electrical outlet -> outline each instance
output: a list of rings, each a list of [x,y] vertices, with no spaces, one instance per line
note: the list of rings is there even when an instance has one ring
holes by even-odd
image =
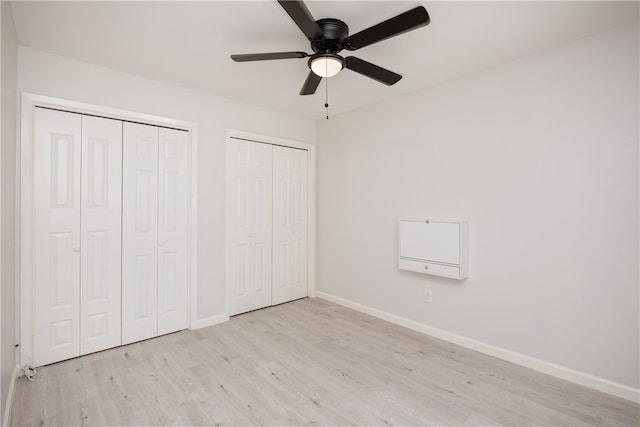
[[[432,291],[428,289],[425,289],[423,298],[425,302],[430,303],[432,302]]]

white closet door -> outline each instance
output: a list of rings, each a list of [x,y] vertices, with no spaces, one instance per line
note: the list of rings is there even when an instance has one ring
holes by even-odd
[[[251,142],[231,139],[228,148],[228,195],[229,215],[227,227],[229,228],[229,280],[230,294],[229,298],[230,310],[230,316],[251,310],[251,278],[252,278],[250,249],[251,243],[251,214],[250,210],[251,168]]]
[[[158,127],[131,123],[124,123],[123,134],[122,251],[122,343],[126,344],[157,336],[158,332],[157,315],[158,230],[157,218],[158,208]]]
[[[188,171],[189,137],[188,132],[164,128],[159,128],[159,144],[158,253],[158,335],[177,331],[187,328],[188,292]]]
[[[279,146],[273,146],[273,194],[274,206],[273,241],[273,305],[305,297],[308,295],[307,282],[307,172],[308,166],[307,151]]]
[[[34,331],[33,365],[38,366],[78,356],[80,352],[80,192],[81,115],[37,108],[34,113],[35,124],[33,143],[34,263]]]
[[[272,145],[231,139],[228,148],[229,170],[228,174],[229,234],[229,248],[230,314],[233,315],[271,305],[272,241]]]
[[[82,116],[82,159],[81,210],[81,259],[80,298],[81,302],[80,343],[80,353],[85,354],[121,345],[121,190],[122,168],[122,121],[86,116]]]

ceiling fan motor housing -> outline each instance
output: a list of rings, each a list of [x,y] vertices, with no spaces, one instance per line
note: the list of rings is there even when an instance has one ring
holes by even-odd
[[[323,53],[336,54],[343,49],[343,41],[349,36],[349,29],[346,23],[340,20],[332,18],[326,18],[315,21],[322,31],[323,37],[311,40],[311,47],[314,52],[319,53]]]

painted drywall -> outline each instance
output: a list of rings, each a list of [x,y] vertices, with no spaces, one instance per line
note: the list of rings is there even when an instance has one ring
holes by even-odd
[[[436,87],[319,122],[317,142],[318,168],[317,291],[438,329],[637,389],[639,385],[639,139],[638,26],[624,27],[525,57]],[[463,218],[470,223],[470,271],[468,280],[458,281],[397,269],[397,220],[402,217]],[[423,302],[423,289],[432,290],[433,303]]]
[[[0,158],[0,233],[1,237],[0,258],[0,422],[5,419],[5,412],[12,377],[16,363],[14,344],[15,344],[15,304],[16,268],[15,231],[16,145],[17,55],[18,49],[10,2],[1,2],[1,78],[1,135]]]
[[[197,269],[198,295],[197,319],[205,319],[225,314],[225,158],[226,132],[228,128],[274,137],[308,143],[315,143],[316,125],[314,121],[260,108],[147,79],[20,46],[18,62],[18,91],[32,93],[193,122],[198,123],[198,265]]]

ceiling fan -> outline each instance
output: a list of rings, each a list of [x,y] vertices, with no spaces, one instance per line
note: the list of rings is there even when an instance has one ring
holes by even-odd
[[[398,82],[403,76],[353,56],[342,57],[338,53],[344,49],[353,51],[409,31],[425,26],[430,23],[430,18],[425,8],[421,6],[417,7],[350,36],[348,25],[339,19],[329,18],[315,20],[303,1],[278,0],[278,2],[302,31],[309,41],[313,54],[297,51],[230,55],[232,60],[238,62],[299,58],[309,57],[308,64],[310,71],[300,91],[300,95],[309,95],[315,92],[322,78],[334,76],[344,68],[348,69],[387,85],[392,85]]]

